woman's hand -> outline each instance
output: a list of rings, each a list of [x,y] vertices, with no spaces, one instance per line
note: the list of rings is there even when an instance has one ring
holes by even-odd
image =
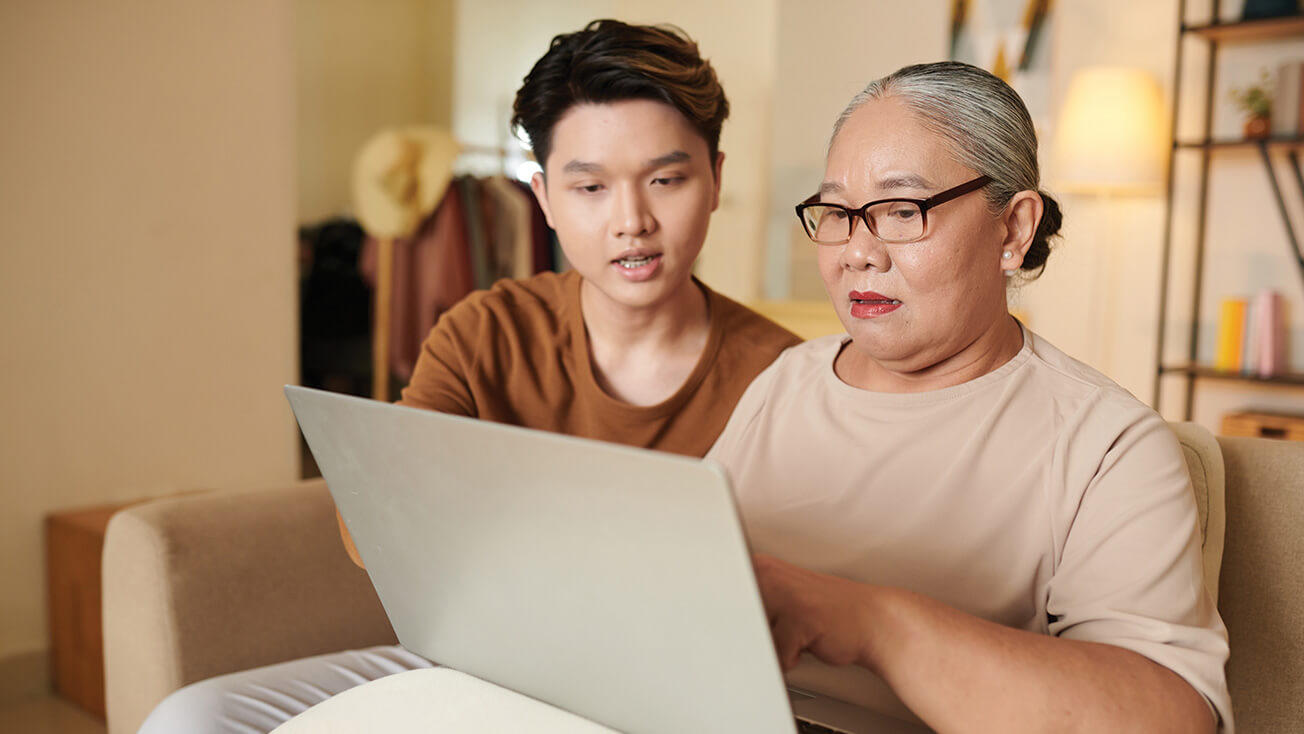
[[[804,569],[773,557],[758,554],[753,556],[753,565],[782,668],[785,672],[796,666],[801,653],[808,651],[827,664],[839,666],[866,661],[870,624],[867,600],[871,587],[841,578]]]

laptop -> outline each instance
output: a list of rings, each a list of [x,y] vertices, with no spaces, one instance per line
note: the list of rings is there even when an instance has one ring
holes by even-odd
[[[916,726],[823,695],[786,689],[753,572],[748,548],[726,474],[713,462],[476,420],[288,385],[285,392],[402,646],[435,662],[625,732],[736,732],[786,734],[801,732],[921,732]]]

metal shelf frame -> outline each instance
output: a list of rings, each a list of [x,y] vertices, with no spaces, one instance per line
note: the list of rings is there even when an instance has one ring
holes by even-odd
[[[1171,109],[1171,137],[1175,154],[1168,167],[1166,190],[1166,211],[1160,272],[1160,298],[1156,342],[1153,406],[1157,411],[1161,405],[1163,377],[1176,374],[1185,377],[1184,420],[1191,420],[1194,408],[1196,384],[1199,379],[1229,380],[1289,386],[1304,386],[1304,375],[1291,373],[1265,378],[1215,369],[1198,363],[1200,321],[1208,222],[1210,168],[1213,155],[1218,152],[1232,150],[1256,150],[1263,164],[1301,276],[1304,282],[1304,250],[1290,218],[1285,199],[1285,186],[1279,181],[1272,154],[1276,150],[1284,150],[1294,184],[1304,197],[1304,174],[1301,170],[1298,150],[1304,147],[1304,135],[1258,139],[1217,140],[1212,137],[1213,103],[1217,81],[1219,53],[1223,43],[1244,43],[1279,38],[1304,37],[1304,15],[1241,22],[1189,25],[1185,23],[1187,1],[1180,0],[1178,10],[1178,40],[1174,66],[1174,85]],[[1200,157],[1199,187],[1187,362],[1182,365],[1165,365],[1164,360],[1173,239],[1176,153],[1184,150],[1196,151]],[[1182,141],[1177,139],[1177,120],[1180,106],[1185,41],[1189,36],[1204,39],[1209,46],[1204,78],[1203,130],[1199,141]],[[1219,18],[1220,0],[1212,0],[1212,17]]]

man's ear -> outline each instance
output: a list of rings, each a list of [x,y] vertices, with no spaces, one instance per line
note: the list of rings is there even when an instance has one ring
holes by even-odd
[[[1001,245],[1002,253],[1010,251],[1011,255],[1008,259],[1001,255],[1000,268],[1012,274],[1021,267],[1023,260],[1035,237],[1044,209],[1044,203],[1039,193],[1031,190],[1025,190],[1015,194],[1007,205],[1002,217],[1006,233]]]
[[[551,229],[556,229],[551,212],[548,197],[545,178],[543,172],[535,172],[531,178],[530,187],[544,214],[546,222]]]
[[[720,194],[722,182],[722,177],[725,154],[722,152],[717,152],[713,167],[714,180],[713,181],[713,191],[711,209],[712,212],[716,211],[720,202]]]

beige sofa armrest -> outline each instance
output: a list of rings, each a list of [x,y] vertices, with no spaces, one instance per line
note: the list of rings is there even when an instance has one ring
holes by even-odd
[[[349,561],[338,535],[333,504],[323,482],[319,480],[281,489],[237,492],[214,492],[150,502],[123,510],[108,525],[103,560],[103,605],[107,718],[111,734],[133,734],[158,702],[181,686],[218,675],[307,656],[360,647],[395,643],[395,636],[367,575]]]
[[[1197,506],[1202,545],[1202,556],[1205,584],[1213,601],[1217,604],[1220,573],[1224,549],[1226,518],[1225,489],[1225,468],[1221,450],[1215,437],[1206,429],[1195,423],[1169,423],[1180,443],[1187,465]]]

